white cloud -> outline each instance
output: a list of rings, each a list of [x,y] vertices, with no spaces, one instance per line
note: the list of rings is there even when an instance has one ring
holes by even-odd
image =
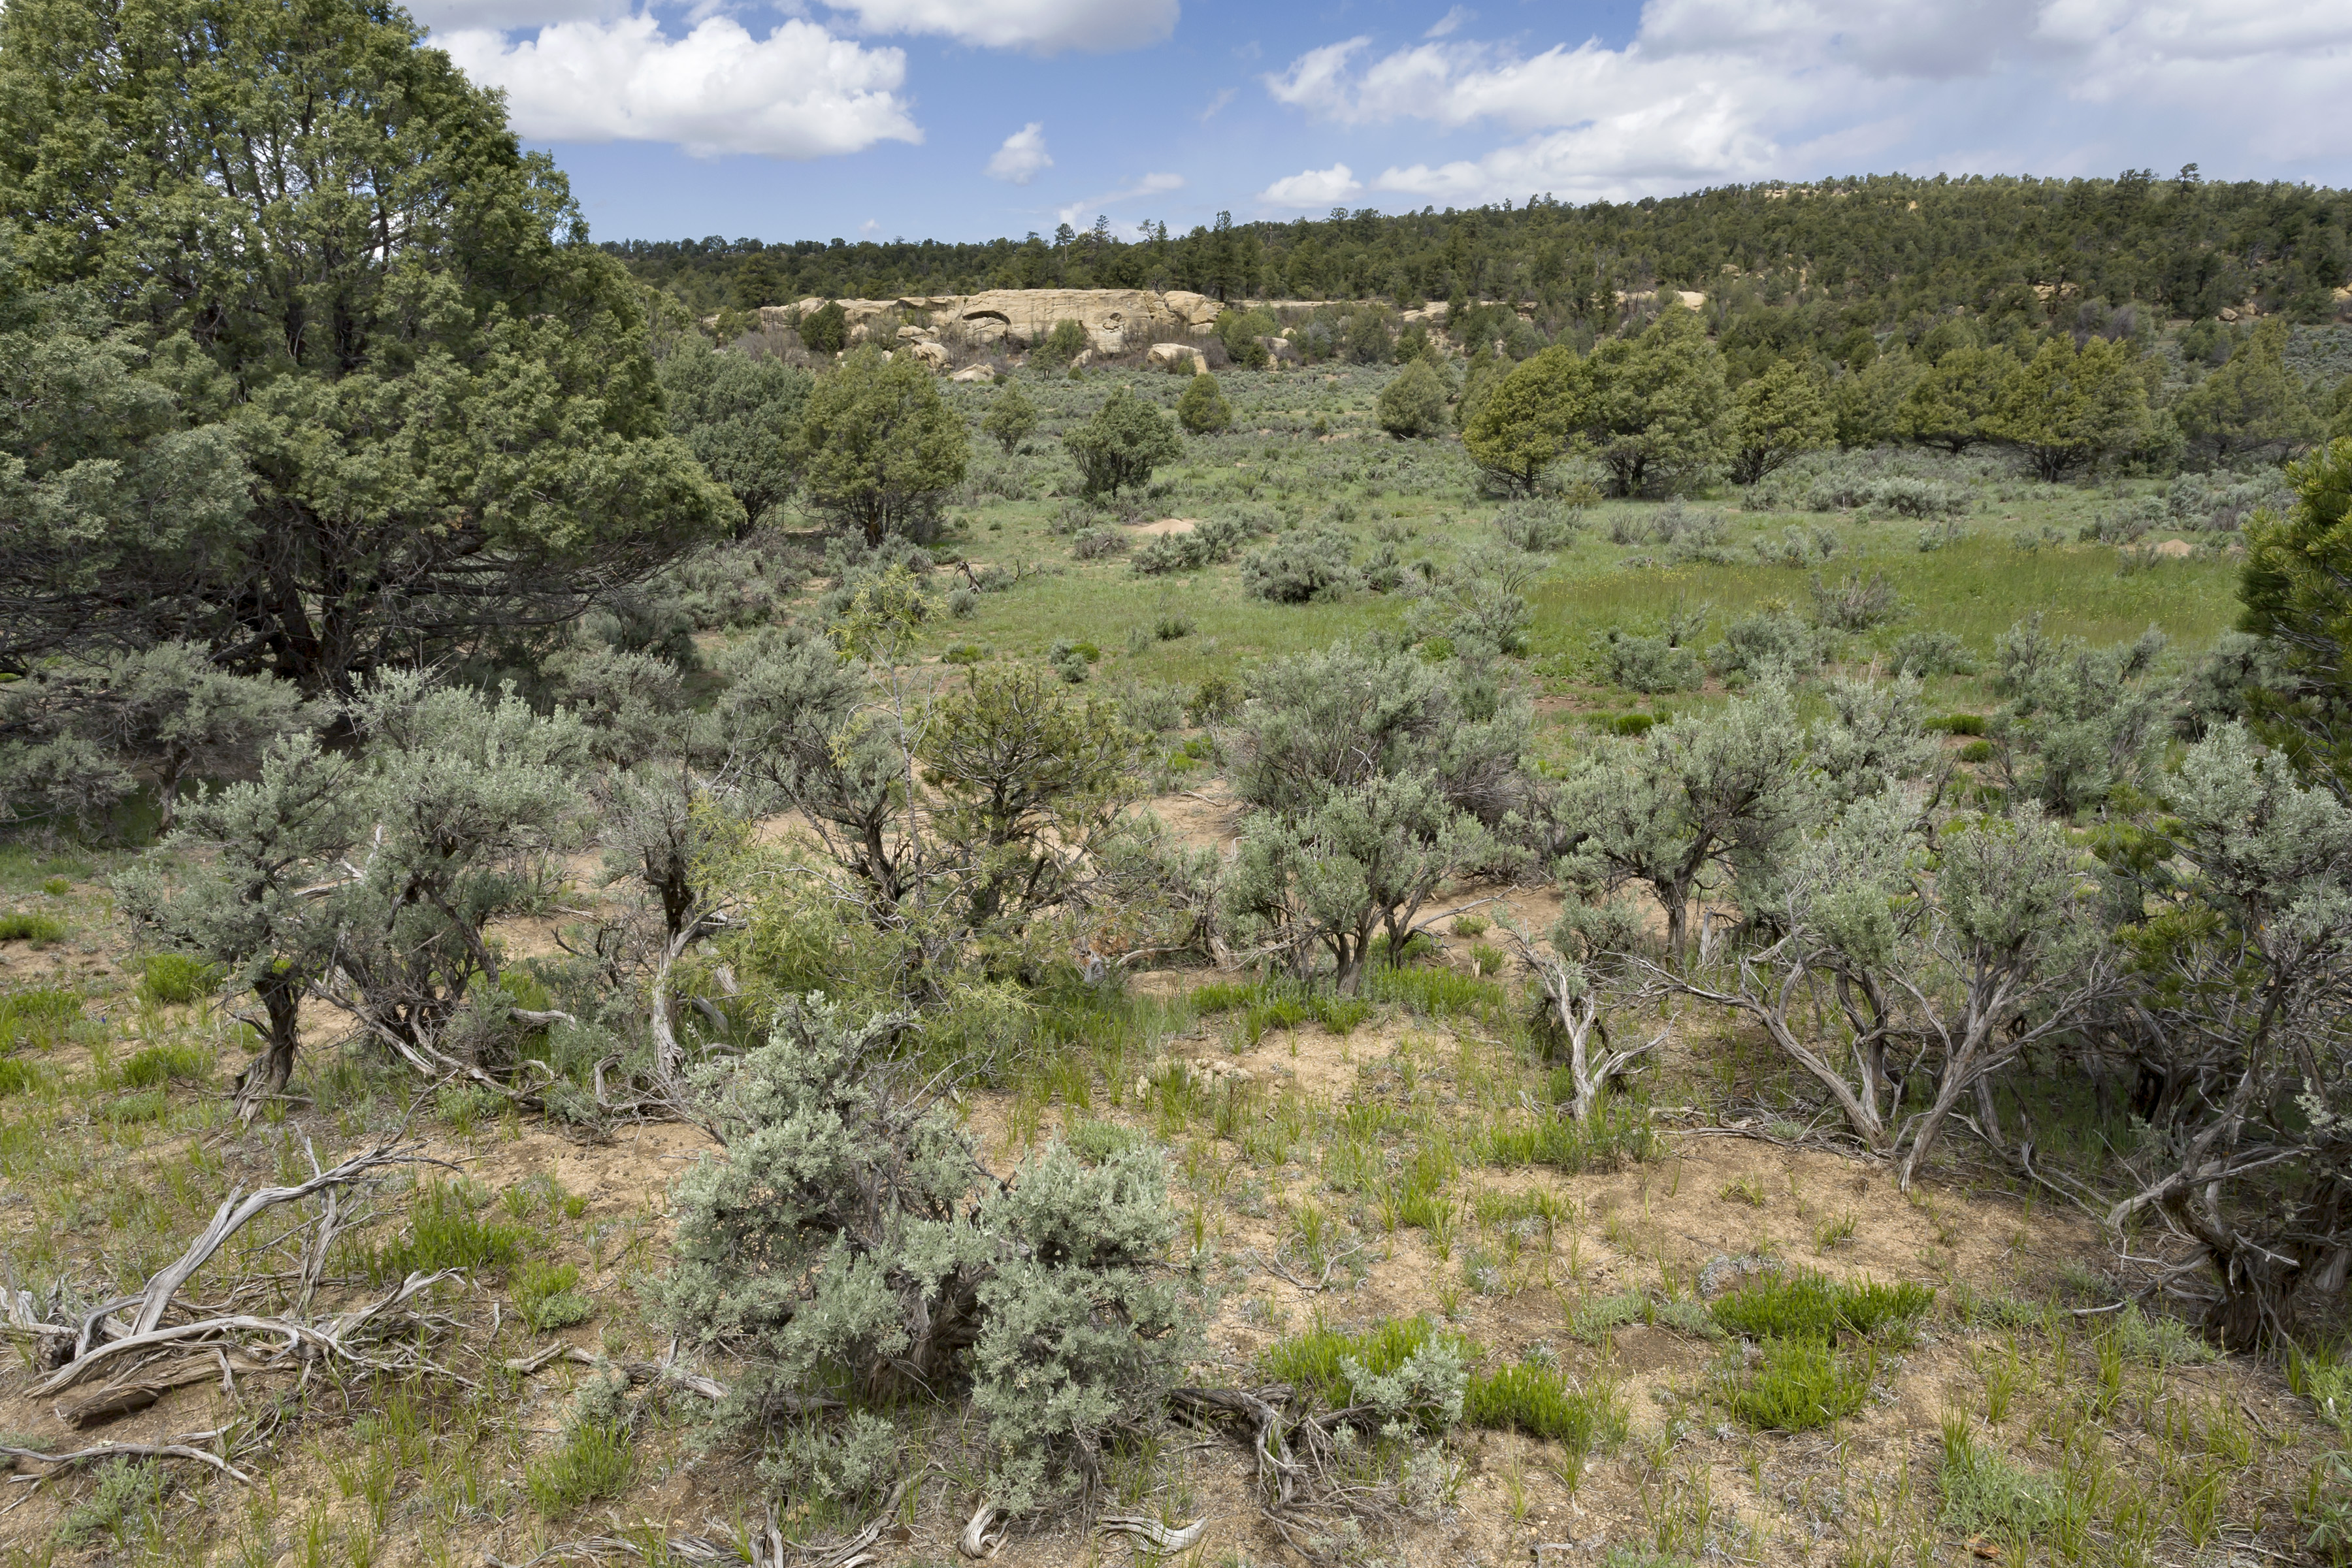
[[[632,9],[626,0],[418,0],[407,7],[419,24],[440,31],[507,31],[520,28],[534,28],[565,21],[617,19]]]
[[[1320,208],[1334,205],[1364,189],[1343,162],[1325,170],[1308,170],[1274,181],[1257,198],[1271,205],[1301,208]]]
[[[1029,48],[1045,54],[1071,49],[1091,52],[1122,50],[1159,42],[1171,35],[1179,15],[1179,0],[827,0],[837,8],[854,14],[867,31],[939,34],[983,47]]]
[[[730,16],[703,19],[681,38],[666,38],[651,16],[642,14],[607,22],[575,20],[541,27],[535,37],[509,42],[494,31],[467,29],[433,38],[474,79],[507,89],[511,121],[527,139],[570,142],[651,141],[676,142],[699,157],[737,153],[794,160],[853,153],[883,140],[922,141],[898,90],[906,75],[903,51],[836,38],[814,22],[789,19],[758,39]]]
[[[1380,51],[1367,36],[1310,48],[1263,80],[1273,98],[1322,120],[1360,129],[1412,121],[1456,132],[1492,126],[1519,138],[1469,155],[1391,165],[1364,183],[1370,188],[1458,204],[1547,192],[1580,200],[1679,190],[1709,184],[1891,167],[2105,173],[2124,163],[2160,162],[2170,148],[2218,170],[2226,149],[2261,170],[2281,160],[2342,158],[2340,105],[2352,96],[2352,6],[2306,0],[1929,0],[1901,6],[1873,0],[1649,0],[1635,37],[1622,47],[1564,40],[1536,53],[1459,37],[1453,12],[1420,42]],[[1336,195],[1344,166],[1278,180],[1261,198],[1276,205],[1311,205]]]
[[[1215,93],[1208,104],[1200,113],[1198,118],[1201,122],[1205,123],[1230,104],[1237,95],[1238,89],[1228,86]]]
[[[1042,170],[1052,166],[1054,162],[1046,150],[1042,121],[1033,121],[1006,138],[986,165],[985,172],[989,177],[1018,184],[1027,184]]]
[[[1475,19],[1477,14],[1465,5],[1457,5],[1452,6],[1439,21],[1430,26],[1423,35],[1424,38],[1433,39],[1445,37],[1456,31],[1465,24]]]

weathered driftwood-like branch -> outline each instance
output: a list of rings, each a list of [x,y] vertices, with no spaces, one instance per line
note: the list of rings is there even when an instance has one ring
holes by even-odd
[[[158,1327],[175,1293],[238,1229],[267,1209],[356,1181],[372,1171],[392,1164],[412,1163],[420,1157],[416,1145],[405,1149],[380,1148],[357,1155],[297,1186],[264,1188],[246,1196],[235,1189],[215,1212],[212,1221],[178,1259],[155,1274],[138,1299],[139,1306],[129,1324],[131,1338],[149,1333]],[[84,1354],[89,1331],[84,1330]]]
[[[315,1325],[280,1317],[229,1313],[112,1340],[72,1362],[36,1385],[32,1392],[38,1397],[49,1397],[141,1352],[160,1348],[238,1343],[236,1335],[250,1335],[280,1341],[272,1350],[244,1349],[263,1370],[301,1348],[371,1371],[397,1372],[415,1370],[415,1366],[369,1356],[358,1349],[355,1340],[361,1331],[422,1291],[460,1271],[446,1270],[430,1275],[413,1274],[383,1299]],[[469,1383],[445,1369],[434,1369],[462,1383]]]
[[[117,1458],[174,1458],[193,1459],[210,1467],[243,1485],[253,1485],[252,1478],[216,1455],[194,1445],[218,1438],[224,1429],[185,1435],[163,1443],[106,1443],[64,1454],[52,1454],[35,1449],[0,1445],[0,1453],[12,1458],[58,1467]]]

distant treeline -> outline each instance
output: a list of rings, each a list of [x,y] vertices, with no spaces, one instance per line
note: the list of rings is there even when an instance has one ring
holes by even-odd
[[[1504,299],[1531,306],[1549,327],[1605,333],[1624,323],[1619,296],[1662,288],[1705,290],[1717,333],[1830,349],[1842,335],[1908,328],[1915,338],[1957,310],[1976,315],[1999,336],[2024,324],[2042,330],[2087,310],[2103,321],[2123,308],[2197,321],[2247,304],[2304,322],[2329,320],[2352,267],[2352,192],[2273,182],[2204,183],[2190,165],[2170,179],[2135,170],[2113,179],[1863,176],[1805,185],[1724,187],[1677,197],[1577,206],[1539,196],[1521,205],[1387,215],[1368,208],[1285,223],[1216,223],[1178,237],[1159,223],[1133,242],[1113,237],[1109,225],[983,243],[704,240],[607,242],[635,276],[701,312],[810,298],[871,298],[1010,288],[1179,288],[1223,297],[1422,300]]]

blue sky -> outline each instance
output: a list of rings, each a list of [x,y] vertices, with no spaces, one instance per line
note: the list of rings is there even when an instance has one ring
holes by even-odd
[[[415,11],[474,78],[506,88],[517,130],[559,157],[598,237],[977,238],[1158,218],[1181,231],[1228,209],[1238,220],[1358,207],[1467,206],[1543,193],[1580,201],[1671,194],[1713,184],[1870,172],[2091,174],[2199,163],[2207,175],[2352,183],[2352,5],[2329,0],[1656,0],[1592,5],[1352,0],[1295,6],[1211,0],[422,0]]]

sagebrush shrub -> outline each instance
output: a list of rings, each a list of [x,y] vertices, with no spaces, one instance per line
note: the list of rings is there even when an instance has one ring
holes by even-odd
[[[1242,561],[1242,585],[1248,595],[1277,603],[1294,604],[1335,597],[1357,588],[1361,579],[1352,563],[1353,543],[1347,534],[1325,525],[1286,533],[1249,552]]]
[[[677,1266],[654,1288],[656,1315],[679,1335],[739,1355],[744,1368],[714,1414],[727,1426],[777,1434],[763,1468],[772,1480],[817,1487],[836,1497],[873,1492],[890,1479],[899,1440],[877,1409],[894,1400],[968,1398],[986,1420],[993,1458],[991,1500],[1015,1512],[1050,1503],[1100,1471],[1107,1436],[1150,1426],[1182,1359],[1186,1319],[1155,1266],[1175,1236],[1160,1154],[1148,1146],[1109,1150],[1091,1167],[1056,1142],[1003,1184],[990,1175],[947,1105],[926,1095],[889,1048],[904,1019],[877,1015],[859,1025],[815,994],[781,1008],[767,1044],[696,1075],[706,1121],[726,1148],[678,1184]]]

